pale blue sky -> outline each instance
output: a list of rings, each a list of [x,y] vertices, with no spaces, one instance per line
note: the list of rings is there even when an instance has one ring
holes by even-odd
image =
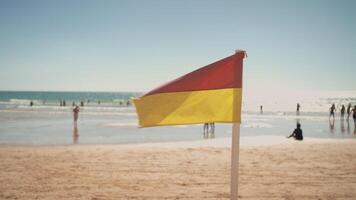
[[[0,0],[0,90],[61,90],[84,91],[145,91],[186,73],[234,53],[234,49],[245,49],[249,57],[245,60],[244,77],[245,88],[273,88],[319,90],[356,90],[356,1],[301,0],[289,1],[284,0],[276,1],[210,1],[206,0],[176,1],[147,1],[115,1],[45,0],[41,1],[7,0]]]

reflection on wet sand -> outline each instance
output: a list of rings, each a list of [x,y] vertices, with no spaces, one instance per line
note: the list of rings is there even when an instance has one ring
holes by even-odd
[[[215,133],[213,132],[206,132],[208,133],[204,133],[203,137],[205,138],[203,139],[210,139],[215,138]]]
[[[77,144],[78,143],[79,135],[79,131],[77,126],[75,125],[73,129],[73,144]]]
[[[334,133],[335,121],[333,117],[332,121],[330,118],[329,121],[329,125],[330,133]]]
[[[345,118],[341,118],[340,121],[340,127],[341,133],[345,133],[344,119]]]

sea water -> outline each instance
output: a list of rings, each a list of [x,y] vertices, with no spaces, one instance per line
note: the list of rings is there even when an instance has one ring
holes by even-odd
[[[0,92],[0,143],[7,144],[114,144],[196,140],[227,137],[231,137],[231,124],[215,124],[215,133],[203,134],[203,125],[192,125],[146,128],[138,128],[138,122],[136,113],[130,99],[141,95],[140,93],[130,92],[7,92]],[[352,117],[349,119],[341,118],[338,110],[334,119],[329,117],[328,109],[331,103],[335,103],[338,109],[343,103],[345,107],[349,103],[356,104],[356,91],[346,91],[342,92],[323,92],[309,94],[287,95],[289,98],[274,96],[266,97],[246,94],[243,101],[241,132],[241,137],[270,135],[279,136],[289,136],[298,122],[301,123],[303,131],[305,137],[324,138],[356,138],[356,129]],[[84,103],[80,109],[78,125],[74,126],[73,121],[72,104],[80,104]],[[297,114],[295,110],[297,102],[301,104],[301,112]],[[66,101],[66,106],[60,106],[60,101]],[[259,110],[259,105],[263,105],[263,114]],[[80,137],[73,137],[74,133],[78,133]],[[29,106],[32,100],[34,106]]]

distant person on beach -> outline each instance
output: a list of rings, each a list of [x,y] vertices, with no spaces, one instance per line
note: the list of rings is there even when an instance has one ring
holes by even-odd
[[[301,107],[299,103],[297,103],[297,109],[296,112],[298,116],[300,112],[300,107]]]
[[[355,129],[356,127],[356,105],[354,105],[354,108],[352,110],[354,123],[355,125]]]
[[[296,139],[297,140],[303,140],[303,136],[302,132],[301,125],[300,123],[297,123],[297,127],[290,136],[286,137],[288,138],[292,137]]]
[[[263,114],[263,107],[264,106],[260,105],[260,114]]]
[[[347,118],[348,120],[351,114],[351,107],[352,107],[351,103],[349,103],[347,109]]]
[[[62,104],[65,108],[66,104],[66,101],[64,99]]]
[[[204,123],[203,134],[205,139],[206,138],[211,138],[209,137],[213,138],[216,136],[214,136],[215,132],[215,123],[213,122],[209,123]],[[210,127],[210,131],[209,129]]]
[[[34,104],[32,100],[31,99],[30,103],[31,108]]]
[[[74,107],[76,105],[74,101],[73,100],[72,105]]]
[[[81,108],[82,107],[84,106],[84,102],[82,100],[80,103]]]
[[[335,109],[335,104],[332,104],[332,105],[329,110],[330,110],[330,112],[329,119],[332,115],[334,119],[335,116],[335,112],[336,108]]]
[[[344,118],[345,111],[345,107],[343,104],[342,107],[340,111],[341,117],[342,118]]]
[[[215,123],[213,122],[208,124],[210,124],[211,133],[214,134],[215,130]]]
[[[75,105],[74,109],[73,110],[73,114],[75,126],[77,124],[78,116],[79,116],[79,112],[80,110],[78,105]]]
[[[204,123],[203,131],[204,135],[209,132],[209,123]]]

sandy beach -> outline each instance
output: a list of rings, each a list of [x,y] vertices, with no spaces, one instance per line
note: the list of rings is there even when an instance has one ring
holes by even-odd
[[[230,181],[230,152],[227,139],[211,140],[196,142],[117,145],[76,145],[58,146],[0,145],[0,199],[229,199]],[[343,140],[319,139],[307,139],[302,142],[287,140],[283,143],[263,145],[242,143],[240,162],[240,199],[356,199],[356,141],[351,139]]]

